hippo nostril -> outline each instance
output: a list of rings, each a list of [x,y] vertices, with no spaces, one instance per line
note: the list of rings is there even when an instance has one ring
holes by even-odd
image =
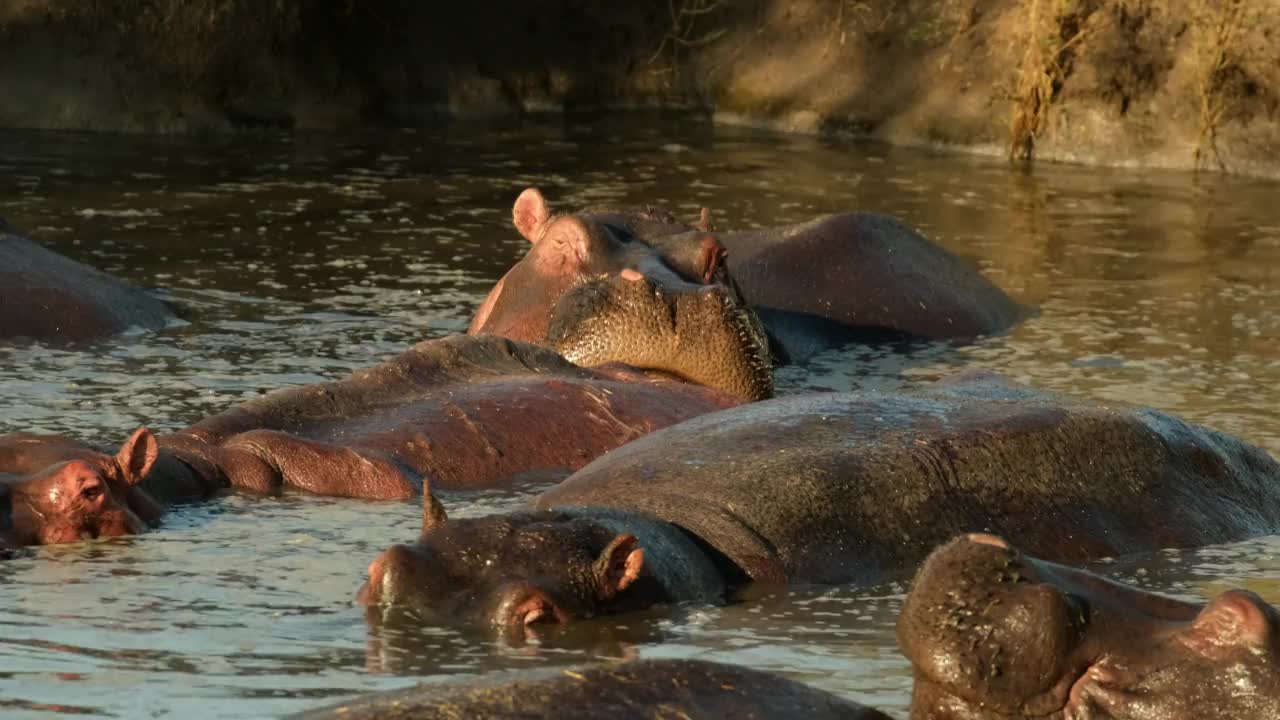
[[[1009,545],[1004,539],[994,535],[985,533],[972,533],[965,536],[967,540],[974,543],[992,546],[1003,549],[1009,549]]]

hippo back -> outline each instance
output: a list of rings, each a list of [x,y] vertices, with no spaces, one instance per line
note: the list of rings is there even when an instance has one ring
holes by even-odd
[[[755,231],[722,233],[717,236],[728,250],[728,266],[749,304],[765,317],[781,313],[798,318],[820,318],[843,327],[893,333],[919,338],[968,338],[1005,331],[1023,317],[1026,311],[967,262],[891,217],[868,213],[841,213],[786,227]]]
[[[175,317],[167,306],[159,300],[117,278],[53,252],[19,235],[15,229],[0,220],[0,305],[5,309],[0,315],[0,340],[20,337],[43,341],[85,341],[112,335],[134,326],[149,328],[161,328]]]
[[[383,468],[390,487],[406,488],[426,477],[434,489],[467,488],[551,477],[558,480],[606,451],[636,437],[698,414],[730,407],[740,400],[708,388],[648,375],[621,366],[579,367],[547,348],[494,336],[457,335],[423,342],[378,365],[339,380],[277,390],[201,420],[186,430],[161,438],[161,445],[190,459],[221,467],[236,485],[254,462],[263,461],[281,482],[316,492],[371,497],[369,489],[353,481],[353,469]]]
[[[965,531],[992,531],[1048,560],[1067,562],[1159,548],[1229,541],[1280,530],[1280,466],[1264,452],[1228,436],[1147,408],[1093,404],[979,376],[906,394],[828,394],[777,399],[707,415],[667,428],[602,456],[533,501],[539,507],[601,505],[650,513],[683,527],[719,549],[754,578],[823,583],[868,582],[913,568],[933,547]]]
[[[645,720],[662,717],[701,718],[807,718],[813,720],[889,720],[885,714],[780,676],[744,667],[692,660],[658,660],[615,663],[572,669],[523,670],[518,676],[496,679],[490,677],[454,684],[429,683],[405,689],[368,695],[295,716],[298,720],[332,718],[359,720],[398,718],[511,718],[559,720],[606,717],[615,720]]]

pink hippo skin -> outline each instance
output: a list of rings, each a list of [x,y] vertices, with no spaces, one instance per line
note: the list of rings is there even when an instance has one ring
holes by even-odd
[[[160,517],[160,507],[139,485],[152,468],[158,456],[157,442],[146,429],[138,429],[123,445],[115,456],[104,454],[65,438],[21,433],[0,436],[0,548],[73,542],[86,538],[113,537],[140,532]]]
[[[339,381],[280,390],[208,418],[179,433],[160,438],[163,446],[218,467],[233,486],[266,493],[290,487],[326,495],[383,499],[411,497],[421,492],[424,480],[437,489],[488,487],[522,478],[561,478],[603,453],[630,440],[691,417],[738,404],[741,400],[719,391],[618,366],[582,369],[544,348],[496,337],[455,336],[421,343],[393,359]]]
[[[0,437],[0,548],[137,533],[159,520],[168,501],[206,497],[228,487],[270,494],[289,488],[325,495],[377,499],[409,498],[422,492],[425,482],[437,488],[479,488],[526,479],[559,479],[620,444],[693,416],[737,405],[742,400],[718,391],[616,365],[590,369],[575,366],[548,349],[500,338],[458,336],[421,343],[387,362],[338,381],[281,390],[231,408],[178,433],[155,437],[146,429],[137,430],[114,457],[66,437],[18,433]]]

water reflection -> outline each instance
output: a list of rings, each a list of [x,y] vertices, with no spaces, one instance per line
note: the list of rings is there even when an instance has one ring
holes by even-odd
[[[960,368],[981,365],[1051,389],[1148,404],[1227,430],[1280,454],[1280,314],[1280,229],[1275,182],[1045,165],[1029,175],[988,160],[837,141],[711,128],[678,119],[646,118],[634,125],[559,123],[424,130],[355,138],[255,135],[199,139],[0,133],[0,213],[56,250],[167,293],[189,324],[76,350],[0,347],[0,428],[69,432],[115,445],[139,424],[168,431],[270,389],[328,379],[383,360],[419,340],[462,330],[488,287],[526,247],[509,225],[510,205],[523,186],[537,184],[560,207],[619,202],[664,205],[689,220],[706,204],[721,227],[757,227],[801,221],[820,213],[852,208],[895,214],[979,265],[990,278],[1041,313],[1009,334],[970,345],[853,346],[779,373],[780,392],[899,387],[933,380]],[[159,714],[201,718],[275,715],[353,692],[402,686],[417,680],[631,656],[698,657],[771,669],[901,714],[907,702],[910,674],[895,648],[893,624],[904,587],[763,594],[733,606],[659,610],[636,617],[602,619],[525,644],[411,623],[369,626],[351,599],[377,551],[416,536],[421,513],[415,503],[370,503],[291,496],[275,499],[230,498],[176,509],[161,530],[141,538],[35,550],[0,567],[0,712],[32,714]],[[1102,563],[1097,569],[1150,588],[1201,598],[1236,583],[1280,601],[1279,538]],[[453,516],[481,514],[517,507],[536,487],[444,496]]]

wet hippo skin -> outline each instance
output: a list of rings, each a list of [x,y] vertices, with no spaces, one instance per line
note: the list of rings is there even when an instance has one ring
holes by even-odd
[[[418,542],[392,547],[373,562],[359,599],[382,612],[408,607],[433,622],[513,628],[631,610],[661,603],[725,601],[746,582],[821,584],[874,583],[907,575],[936,545],[963,531],[996,531],[1045,557],[1067,562],[1152,549],[1231,541],[1280,529],[1280,465],[1262,451],[1228,436],[1147,408],[1102,405],[1033,390],[985,373],[971,373],[908,394],[826,394],[764,401],[686,421],[612,450],[532,501],[530,510],[452,521],[431,504]]]
[[[1263,451],[1232,437],[1149,408],[1097,403],[1037,390],[979,370],[913,392],[808,395],[765,401],[689,421],[610,452],[535,500],[539,508],[601,504],[654,514],[699,535],[756,574],[797,574],[832,581],[880,577],[883,573],[911,569],[941,542],[965,531],[996,531],[1036,555],[1067,562],[1167,547],[1185,547],[1243,539],[1280,530],[1280,465]]]
[[[157,522],[170,502],[205,498],[230,487],[271,494],[289,488],[325,495],[379,499],[409,498],[421,492],[425,480],[444,489],[488,487],[523,480],[560,479],[612,447],[689,417],[735,405],[741,400],[698,385],[648,375],[622,365],[583,369],[544,348],[499,338],[459,336],[423,342],[390,361],[337,381],[280,390],[233,407],[177,433],[155,437],[145,429],[138,429],[114,456],[70,437],[21,433],[0,435],[0,543],[9,547],[136,533]],[[92,494],[92,507],[64,500]],[[54,489],[60,504],[46,501]]]
[[[613,720],[651,720],[655,718],[721,719],[735,718],[763,720],[801,718],[816,720],[889,720],[882,713],[780,676],[739,666],[691,660],[640,660],[580,668],[524,671],[512,678],[491,678],[465,683],[430,683],[403,690],[368,695],[294,716],[297,720],[398,718],[428,720],[452,718],[509,718],[559,720],[606,718]]]
[[[624,367],[581,368],[546,349],[493,336],[458,336],[422,342],[395,358],[341,380],[275,391],[202,420],[182,432],[160,438],[162,446],[217,466],[234,486],[266,492],[291,487],[328,495],[373,498],[409,497],[421,492],[423,479],[442,489],[488,487],[530,474],[568,474],[610,448],[691,416],[736,405],[739,400],[707,388],[668,379],[654,378]]]
[[[17,229],[0,219],[0,315],[0,340],[25,339],[49,343],[91,341],[117,334],[131,327],[153,329],[162,327],[176,319],[166,304],[121,280],[53,252],[24,237]]]
[[[912,720],[1112,719],[1119,720],[1231,720],[1280,717],[1280,636],[1277,612],[1252,593],[1239,590],[1224,591],[1207,604],[1186,603],[1108,581],[1090,573],[1040,560],[1022,553],[994,535],[961,536],[937,549],[920,568],[896,626],[901,647],[913,664],[915,679],[911,709]]]

